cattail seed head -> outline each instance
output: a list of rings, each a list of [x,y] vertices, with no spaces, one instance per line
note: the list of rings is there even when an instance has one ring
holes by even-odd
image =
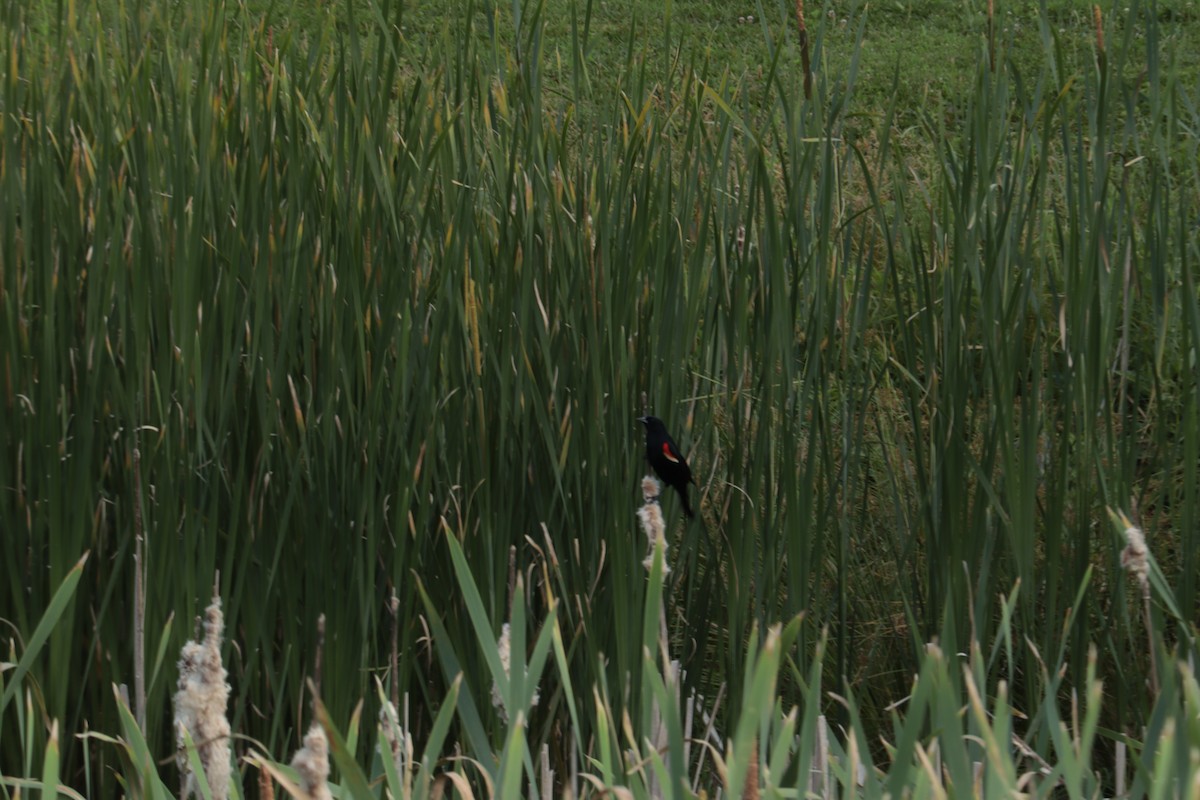
[[[1121,552],[1120,561],[1122,567],[1136,578],[1143,591],[1147,590],[1149,586],[1148,577],[1149,573],[1148,550],[1143,531],[1122,515],[1126,525],[1124,533],[1127,544]]]
[[[653,477],[648,475],[643,478],[642,485],[644,504],[638,509],[637,514],[648,541],[648,553],[643,562],[644,567],[649,571],[652,566],[655,547],[661,543],[663,551],[664,575],[669,573],[669,567],[667,563],[667,544],[665,534],[665,522],[658,499],[661,491],[661,484]]]
[[[501,635],[497,643],[499,657],[506,676],[511,674],[511,626],[507,622],[502,625]],[[492,701],[502,721],[508,724],[510,717],[500,687],[495,680],[492,687]],[[536,706],[540,698],[536,688],[531,701],[531,706]]]
[[[301,787],[307,800],[332,800],[332,796],[328,788],[327,782],[330,770],[328,741],[324,730],[320,724],[313,722],[303,740],[303,747],[294,754],[291,765],[299,775]]]
[[[181,775],[181,795],[185,798],[200,791],[197,778],[191,771],[185,747],[184,730],[191,737],[202,764],[212,797],[222,800],[228,797],[231,769],[230,736],[231,728],[225,714],[230,690],[220,652],[224,623],[219,595],[214,597],[206,612],[203,624],[204,642],[189,641],[183,646],[178,664],[179,676],[174,700],[177,753],[176,759]]]

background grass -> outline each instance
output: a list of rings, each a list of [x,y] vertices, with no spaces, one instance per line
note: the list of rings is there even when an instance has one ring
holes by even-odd
[[[745,9],[757,22],[740,24],[702,4],[468,7],[452,18],[429,6],[359,6],[264,16],[255,7],[21,5],[4,5],[2,272],[4,616],[15,630],[0,725],[5,775],[30,776],[55,739],[37,717],[59,720],[65,780],[92,795],[112,792],[113,771],[132,775],[122,750],[66,736],[87,729],[135,737],[110,686],[133,683],[133,507],[140,502],[147,536],[147,752],[170,755],[171,664],[218,576],[227,619],[233,727],[282,760],[305,732],[305,684],[320,651],[324,707],[342,721],[363,697],[374,719],[373,675],[409,697],[408,731],[426,741],[461,670],[452,737],[498,779],[515,732],[488,704],[494,669],[480,617],[497,633],[522,589],[530,643],[553,609],[563,648],[528,720],[528,753],[547,745],[560,775],[575,758],[619,764],[625,713],[644,734],[670,683],[666,658],[645,659],[656,592],[633,521],[642,445],[634,417],[648,409],[667,419],[697,472],[704,522],[685,526],[668,497],[673,556],[666,586],[669,651],[744,765],[753,732],[781,724],[792,701],[830,713],[864,757],[890,737],[911,767],[917,743],[958,728],[969,676],[990,707],[1004,699],[1028,715],[1020,733],[1046,760],[1069,757],[1055,706],[1075,689],[1101,693],[1096,752],[1076,750],[1075,780],[1113,786],[1110,753],[1119,740],[1145,755],[1139,776],[1187,769],[1155,762],[1166,719],[1180,719],[1197,602],[1196,210],[1198,206],[1195,81],[1182,47],[1197,30],[1185,5],[1105,9],[1106,51],[1098,51],[1086,11],[1062,5],[997,25],[995,71],[987,65],[986,19],[966,8],[811,9],[815,98],[804,102],[791,6]],[[1149,637],[1104,508],[1137,509],[1160,564]],[[890,705],[911,694],[918,671],[939,688],[899,722]],[[952,770],[960,787],[974,754],[961,742]],[[804,615],[770,650],[763,631]],[[847,704],[814,691],[810,667],[826,682]],[[393,592],[400,659],[390,671]]]

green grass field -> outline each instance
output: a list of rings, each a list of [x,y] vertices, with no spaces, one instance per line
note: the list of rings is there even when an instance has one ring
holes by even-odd
[[[870,796],[1198,797],[1200,693],[1195,674],[1200,565],[1200,142],[1199,21],[1191,1],[1094,8],[1073,2],[987,7],[928,2],[806,7],[812,97],[806,97],[795,5],[625,2],[437,6],[3,2],[0,136],[0,796],[168,797],[182,785],[202,797],[317,796],[327,774],[338,797],[729,797]],[[663,416],[693,466],[698,520],[687,523],[673,494],[648,504],[638,483],[646,470],[639,414]]]

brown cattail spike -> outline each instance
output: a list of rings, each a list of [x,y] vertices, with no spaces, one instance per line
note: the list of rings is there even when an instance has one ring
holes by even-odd
[[[759,754],[757,737],[752,742],[743,788],[742,797],[748,800],[756,800],[760,797],[759,788]]]
[[[989,65],[990,72],[995,72],[995,51],[994,0],[988,0],[987,7],[987,30]]]
[[[322,612],[318,617],[317,622],[317,637],[316,650],[314,664],[314,675],[313,679],[312,706],[315,714],[321,690],[323,651],[325,640],[325,616]]]
[[[811,78],[810,59],[807,32],[804,14],[804,0],[796,0],[796,12],[798,27],[798,35],[802,64],[805,99],[811,99]]]

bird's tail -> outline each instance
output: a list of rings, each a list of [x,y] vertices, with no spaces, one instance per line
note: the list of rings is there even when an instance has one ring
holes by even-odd
[[[681,484],[676,487],[682,501],[682,505],[685,515],[689,518],[694,518],[694,513],[689,503],[687,489],[687,484]]]

